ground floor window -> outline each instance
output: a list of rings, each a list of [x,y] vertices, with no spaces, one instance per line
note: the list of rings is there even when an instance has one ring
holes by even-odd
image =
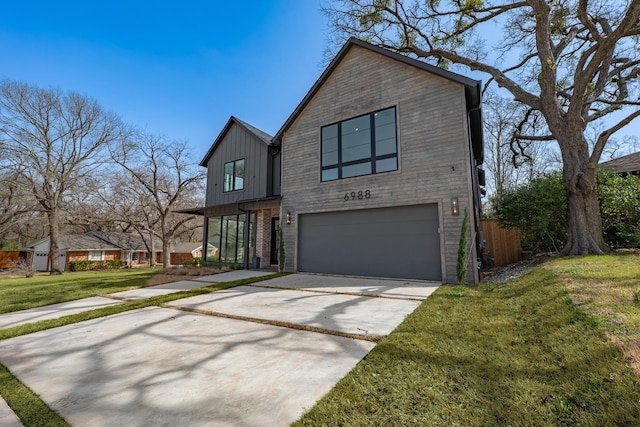
[[[230,263],[244,263],[246,254],[251,259],[255,254],[255,233],[256,217],[255,213],[251,213],[249,217],[249,228],[248,232],[249,238],[248,242],[245,242],[245,232],[246,214],[232,215],[227,215],[219,217],[211,217],[207,218],[207,231],[204,257],[206,261]]]
[[[104,260],[104,251],[89,251],[88,258],[89,261],[100,261]]]

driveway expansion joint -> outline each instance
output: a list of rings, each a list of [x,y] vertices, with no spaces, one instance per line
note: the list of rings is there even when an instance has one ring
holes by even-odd
[[[102,295],[97,295],[97,296],[109,299],[126,302],[134,301],[134,300],[129,298],[116,296],[115,295],[107,294],[100,294]]]
[[[163,303],[162,307],[165,308],[205,315],[249,322],[293,329],[303,331],[318,333],[371,342],[376,343],[380,342],[385,336],[377,335],[357,334],[349,333],[323,328],[287,322],[270,320],[230,314],[194,308],[177,306]]]
[[[341,295],[387,299],[399,300],[416,301],[420,302],[424,301],[424,298],[403,297],[375,294],[356,292],[331,291],[327,291],[316,289],[310,289],[290,287],[273,286],[265,285],[248,284],[243,286],[258,288],[262,288],[280,290],[287,290],[304,292],[324,294],[337,295]]]

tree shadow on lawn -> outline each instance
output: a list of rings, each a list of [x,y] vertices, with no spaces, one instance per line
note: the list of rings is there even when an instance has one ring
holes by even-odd
[[[550,272],[537,268],[516,281],[492,287],[442,287],[401,324],[390,336],[386,338],[327,396],[300,421],[299,425],[312,425],[320,421],[339,424],[347,420],[354,425],[381,425],[392,420],[397,423],[428,425],[625,425],[640,425],[640,389],[621,354],[589,320],[571,304],[559,279]]]

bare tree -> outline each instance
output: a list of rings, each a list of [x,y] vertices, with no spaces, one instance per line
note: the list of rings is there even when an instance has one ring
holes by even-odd
[[[21,187],[17,183],[18,177],[8,173],[3,173],[0,177],[0,245],[20,221],[27,220],[36,207],[33,198],[23,192]]]
[[[34,197],[47,217],[50,237],[51,274],[60,274],[59,239],[60,216],[67,193],[104,163],[106,146],[116,140],[120,136],[121,123],[118,117],[107,112],[94,100],[73,92],[64,93],[57,89],[44,89],[18,82],[6,80],[0,83],[0,156],[0,166],[17,178],[15,182]]]
[[[203,184],[205,172],[198,170],[190,159],[185,144],[174,141],[168,141],[163,137],[145,133],[140,133],[123,143],[119,150],[111,152],[113,160],[124,169],[125,173],[119,181],[121,185],[119,191],[126,200],[132,200],[128,210],[124,205],[120,207],[121,218],[128,218],[129,223],[136,229],[144,229],[157,235],[162,240],[162,262],[164,266],[170,265],[170,244],[176,236],[187,228],[198,226],[193,215],[177,214],[176,210],[185,209],[194,205],[194,199],[201,199],[203,195]]]
[[[388,49],[445,66],[456,64],[488,75],[488,83],[494,83],[510,92],[514,99],[527,107],[527,114],[519,122],[526,123],[541,117],[550,133],[545,135],[518,134],[516,140],[557,141],[563,164],[563,180],[569,192],[569,234],[562,254],[602,253],[608,249],[604,243],[595,180],[596,167],[610,137],[640,115],[640,104],[638,100],[640,71],[640,0],[519,0],[334,0],[324,8],[340,40],[352,35]],[[611,120],[598,135],[591,150],[585,135],[586,130],[606,117]],[[502,36],[495,30],[502,26]]]
[[[485,157],[484,168],[487,172],[487,189],[490,194],[494,194],[526,184],[533,179],[551,171],[559,169],[562,165],[553,158],[554,154],[545,143],[538,141],[514,141],[514,135],[518,132],[517,128],[520,120],[526,113],[526,109],[523,105],[495,94],[491,90],[484,95],[483,115],[485,150]],[[540,130],[529,127],[530,134],[536,134]]]

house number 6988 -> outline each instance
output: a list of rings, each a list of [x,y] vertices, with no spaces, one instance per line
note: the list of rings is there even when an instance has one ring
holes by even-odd
[[[359,200],[368,199],[371,197],[371,193],[369,189],[364,191],[354,191],[345,193],[344,197],[344,201]]]

